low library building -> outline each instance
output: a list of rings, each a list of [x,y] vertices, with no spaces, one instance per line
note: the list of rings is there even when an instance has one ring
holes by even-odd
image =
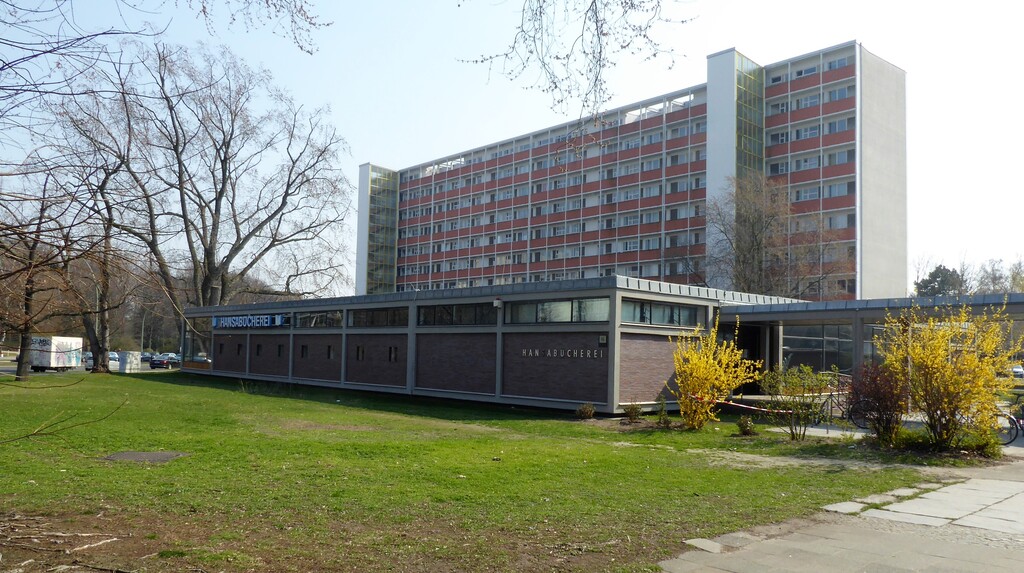
[[[674,338],[710,326],[716,315],[721,318],[720,335],[734,336],[749,357],[763,360],[765,366],[804,364],[850,372],[874,355],[873,338],[889,313],[914,304],[923,308],[941,304],[966,304],[979,308],[1007,304],[1012,314],[1024,314],[1024,294],[949,299],[891,299],[809,302],[611,275],[600,278],[243,305],[192,308],[185,311],[193,327],[185,337],[183,371],[218,376],[506,404],[568,409],[591,402],[600,413],[616,413],[631,402],[653,405],[674,374]]]

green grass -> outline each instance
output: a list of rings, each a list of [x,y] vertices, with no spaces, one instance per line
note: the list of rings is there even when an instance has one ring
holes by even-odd
[[[757,437],[738,437],[735,423],[725,420],[699,432],[644,430],[624,433],[607,424],[575,421],[567,414],[311,388],[288,388],[166,373],[87,375],[81,384],[59,389],[0,388],[0,439],[25,433],[58,413],[76,414],[74,421],[98,418],[129,401],[110,418],[50,437],[0,444],[0,512],[62,516],[112,515],[158,553],[169,570],[204,563],[230,572],[261,566],[269,570],[332,570],[475,571],[528,570],[651,571],[653,563],[683,549],[681,541],[809,514],[820,506],[915,483],[916,472],[903,468],[870,469],[846,464],[772,465],[736,453],[877,459],[877,454],[840,440],[791,444],[784,434],[761,431]],[[104,455],[128,451],[185,451],[188,455],[164,464],[104,461]],[[34,379],[36,385],[70,378],[50,375]]]

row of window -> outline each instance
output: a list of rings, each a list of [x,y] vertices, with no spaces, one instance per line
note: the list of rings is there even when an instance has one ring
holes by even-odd
[[[517,175],[548,169],[586,158],[595,154],[586,148],[558,152],[533,161],[525,160],[511,166],[507,166],[484,173],[473,174],[420,186],[399,192],[399,201],[405,201],[430,196],[480,184],[486,181],[496,181]],[[662,142],[664,138],[664,132],[660,131],[611,144],[601,145],[599,150],[595,147],[594,152],[600,151],[602,155]],[[668,161],[673,165],[703,160],[705,153],[702,148],[693,151],[681,150],[672,153]],[[686,136],[690,133],[706,133],[706,122],[698,122],[691,127],[683,126],[668,129],[668,139],[677,139]],[[646,171],[658,168],[650,164],[644,164],[626,168]],[[583,181],[568,184],[579,184]]]
[[[786,173],[818,168],[824,166],[840,165],[855,162],[855,149],[834,151],[823,155],[817,155],[797,158],[792,160],[786,160],[773,162],[769,164],[769,175],[781,175]]]
[[[563,134],[505,143],[500,149],[490,152],[489,157],[484,150],[475,151],[473,156],[468,158],[458,158],[428,167],[408,170],[401,174],[401,182],[404,183],[462,167],[476,164],[521,152],[539,148],[553,144],[565,143],[571,140],[575,142],[597,139],[592,135],[588,136],[588,125],[578,125]],[[694,97],[692,93],[655,109],[625,113],[624,119],[602,120],[593,125],[601,130],[653,117],[657,117],[692,106]],[[688,132],[699,133],[706,131],[706,122],[698,120],[692,126],[685,124],[673,128],[671,137],[685,136]],[[653,143],[659,141],[660,131],[650,134],[645,134],[641,140],[642,144]],[[634,140],[630,140],[630,144],[637,145]],[[573,144],[572,149],[578,147]]]
[[[822,130],[823,124],[817,122],[817,124],[802,126],[792,130],[775,132],[768,135],[768,140],[770,145],[784,144],[790,141],[797,141],[811,138],[818,137]],[[832,134],[855,129],[855,116],[849,116],[824,123],[824,134]]]
[[[820,106],[823,102],[828,103],[854,97],[856,94],[855,85],[849,84],[822,91],[817,91],[796,96],[791,99],[780,101],[772,101],[767,107],[766,112],[766,116],[771,116],[794,110],[800,110]]]
[[[405,226],[398,229],[398,238],[402,239],[470,228],[486,224],[492,224],[579,210],[601,204],[607,205],[640,199],[660,196],[665,186],[670,194],[706,188],[706,177],[696,176],[688,179],[679,179],[668,182],[666,186],[661,183],[627,188],[599,195],[595,193],[584,197],[577,197],[547,201],[538,205],[502,209],[489,213],[482,213],[415,226]],[[417,216],[429,216],[429,210],[422,209],[400,209],[399,220],[407,220]]]
[[[640,278],[662,279],[675,276],[687,276],[700,273],[703,262],[700,257],[682,257],[674,259],[658,262],[569,269],[559,269],[519,275],[496,275],[472,278],[468,277],[433,281],[429,280],[420,280],[401,283],[396,286],[397,292],[409,292],[419,290],[434,290],[486,286],[497,286],[536,282],[568,280],[618,275]]]
[[[575,259],[600,255],[608,255],[642,251],[658,251],[663,247],[662,235],[653,235],[648,237],[626,239],[601,243],[595,242],[582,245],[571,245],[529,250],[508,254],[450,258],[441,261],[398,265],[397,270],[397,277],[405,277],[480,268],[487,268],[570,259]],[[704,234],[698,230],[665,235],[664,246],[672,248],[703,244]]]
[[[818,73],[819,65],[806,65],[804,66],[798,66],[790,72],[782,72],[769,74],[767,85],[774,85],[788,81],[791,75],[795,79],[809,76]],[[827,60],[824,64],[824,69],[829,71],[848,66],[853,64],[853,56],[844,56]]]

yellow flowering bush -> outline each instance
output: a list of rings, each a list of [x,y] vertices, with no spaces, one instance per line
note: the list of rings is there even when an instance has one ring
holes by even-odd
[[[708,421],[716,421],[716,401],[724,399],[732,390],[756,377],[760,362],[743,358],[743,351],[735,345],[734,340],[718,340],[718,322],[717,316],[712,329],[706,332],[699,329],[691,335],[681,335],[675,339],[676,349],[674,353],[675,379],[666,386],[678,404],[684,426],[689,429],[701,429]]]
[[[907,388],[911,407],[923,415],[926,429],[932,445],[942,448],[956,447],[969,434],[994,429],[997,411],[996,397],[1009,383],[1008,374],[1012,358],[1021,351],[1021,339],[1013,337],[1011,320],[1002,308],[974,314],[965,306],[960,308],[942,307],[926,313],[917,307],[906,309],[898,315],[888,315],[882,334],[876,340],[884,361],[884,367],[903,383],[896,386]]]

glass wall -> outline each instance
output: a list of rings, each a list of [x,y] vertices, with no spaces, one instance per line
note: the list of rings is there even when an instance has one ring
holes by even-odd
[[[186,328],[182,351],[182,364],[188,363],[187,367],[198,368],[210,368],[210,352],[212,321],[210,317],[199,317],[190,319]]]
[[[330,311],[306,312],[296,313],[294,322],[295,328],[341,328],[343,325],[343,310]]]
[[[633,323],[693,327],[697,327],[697,307],[683,305],[623,299],[621,313],[621,320],[625,323]]]
[[[516,302],[506,304],[505,323],[514,324],[543,323],[552,322],[609,322],[609,298],[590,298],[569,300],[534,302]]]
[[[369,215],[366,294],[373,294],[394,292],[396,284],[397,252],[398,192],[398,172],[371,165],[369,177]]]
[[[408,307],[396,307],[394,308],[370,309],[360,309],[348,311],[348,325],[352,327],[408,327]]]
[[[423,326],[474,325],[484,325],[495,326],[497,322],[498,310],[492,302],[473,304],[423,306],[418,308],[418,324]]]
[[[817,371],[828,371],[834,366],[842,373],[851,374],[853,366],[853,330],[850,324],[814,324],[798,325],[788,324],[783,327],[783,365],[788,368],[807,364]]]

